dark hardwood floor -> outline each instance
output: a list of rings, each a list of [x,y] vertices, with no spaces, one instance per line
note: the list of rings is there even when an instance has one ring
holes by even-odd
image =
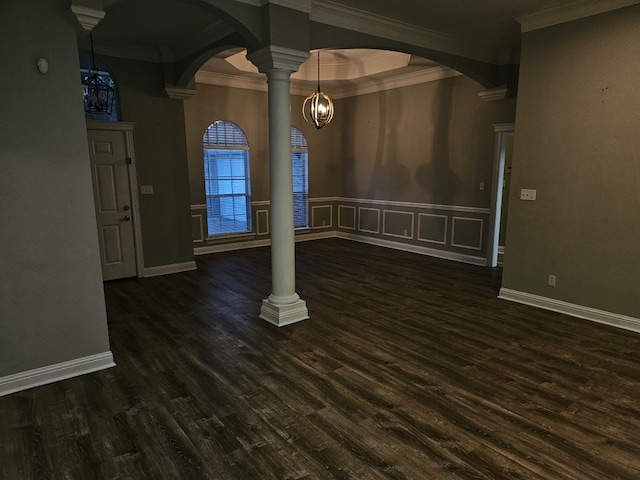
[[[45,479],[495,479],[640,479],[640,335],[496,299],[501,277],[498,271],[335,239],[297,243],[297,291],[308,304],[311,319],[279,329],[258,318],[260,302],[270,293],[270,250],[265,248],[197,257],[198,271],[161,277],[110,282],[105,285],[111,343],[117,367],[0,398],[0,477],[4,480]]]

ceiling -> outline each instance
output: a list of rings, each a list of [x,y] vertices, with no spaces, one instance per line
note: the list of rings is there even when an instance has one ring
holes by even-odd
[[[505,52],[513,59],[519,50],[521,34],[519,24],[514,17],[550,8],[574,4],[576,0],[357,0],[306,0],[309,7],[312,21],[328,9],[350,15],[381,25],[387,25],[380,20],[391,21],[389,35],[406,30],[421,35],[446,40],[472,52]],[[223,31],[231,32],[230,26],[203,2],[192,0],[102,0],[106,16],[93,30],[97,53],[120,55],[124,50],[129,58],[148,59],[150,54],[176,60],[191,54],[199,45]],[[438,72],[434,78],[456,74],[429,60],[405,54],[358,49],[354,50],[321,50],[321,80],[329,86],[346,83],[350,85],[425,72]],[[217,55],[201,67],[200,76],[238,76],[248,78],[261,77],[254,67],[243,58],[243,51],[235,49]],[[303,83],[312,83],[317,75],[317,57],[313,54],[293,79]],[[266,0],[235,0],[238,2],[258,6],[264,4]],[[295,4],[294,0],[277,0],[278,5]]]

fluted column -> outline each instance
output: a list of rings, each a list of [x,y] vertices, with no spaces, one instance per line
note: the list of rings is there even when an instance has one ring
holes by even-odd
[[[262,301],[260,317],[265,320],[278,326],[283,326],[309,318],[306,302],[299,297],[295,290],[295,257],[291,134],[290,81],[290,76],[308,56],[308,52],[301,52],[271,46],[247,56],[262,71],[267,74],[268,88],[269,144],[270,185],[271,195],[270,223],[272,266],[272,293]]]

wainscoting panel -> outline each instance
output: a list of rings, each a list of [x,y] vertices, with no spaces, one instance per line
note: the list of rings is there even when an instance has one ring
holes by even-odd
[[[338,227],[344,229],[351,230],[355,230],[356,220],[356,208],[352,206],[338,205]]]
[[[484,220],[476,218],[460,217],[454,216],[452,220],[451,245],[457,247],[474,250],[481,250],[482,246],[482,240]]]
[[[360,207],[358,209],[358,215],[359,219],[358,226],[358,230],[362,232],[368,233],[372,233],[376,234],[380,232],[380,211],[378,208]]]
[[[207,214],[206,205],[202,204],[191,205],[192,231],[192,236],[194,247],[197,247],[205,244],[207,235],[207,227],[206,218]]]
[[[332,218],[333,214],[333,205],[322,205],[320,206],[311,206],[311,229],[324,228],[332,228],[333,226]]]
[[[430,214],[420,213],[418,216],[418,235],[417,239],[421,241],[444,245],[446,244],[447,234],[448,218],[446,215]]]
[[[256,235],[269,235],[269,211],[265,209],[261,210],[255,210],[255,219],[256,217],[255,225]]]
[[[383,235],[407,239],[412,239],[414,235],[414,213],[412,212],[393,210],[385,210],[383,212]]]
[[[192,229],[193,243],[201,243],[205,241],[204,232],[204,222],[202,213],[194,214],[192,213],[191,217],[192,219]]]

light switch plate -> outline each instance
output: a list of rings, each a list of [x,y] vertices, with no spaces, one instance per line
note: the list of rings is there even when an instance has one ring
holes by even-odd
[[[153,194],[153,185],[141,185],[140,188],[140,193],[143,194]]]

